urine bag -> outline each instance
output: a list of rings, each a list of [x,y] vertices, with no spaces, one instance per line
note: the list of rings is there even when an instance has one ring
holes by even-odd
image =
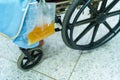
[[[28,44],[30,45],[35,43],[41,40],[42,40],[47,37],[54,33],[55,33],[54,27],[55,11],[55,3],[50,3],[38,2],[40,3],[36,3],[30,4],[28,11],[29,14],[28,15],[26,19],[26,22],[28,26],[29,26],[27,30],[28,32],[27,31]]]

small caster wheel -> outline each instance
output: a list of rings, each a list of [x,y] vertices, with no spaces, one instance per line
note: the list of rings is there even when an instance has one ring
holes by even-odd
[[[27,53],[30,54],[33,59],[32,60],[31,62],[28,57],[27,55],[26,57],[24,53],[22,53],[19,57],[17,63],[18,68],[24,71],[27,71],[31,69],[40,63],[43,55],[42,49],[39,47],[38,47],[31,49],[27,49]]]

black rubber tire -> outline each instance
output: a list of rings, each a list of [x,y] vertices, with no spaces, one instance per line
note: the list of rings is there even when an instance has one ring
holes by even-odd
[[[118,23],[112,28],[113,34],[111,31],[98,40],[94,42],[92,43],[94,44],[80,45],[77,44],[73,41],[75,40],[72,40],[69,36],[69,32],[68,34],[69,26],[68,28],[69,21],[74,11],[77,7],[78,5],[82,4],[84,5],[82,6],[87,5],[82,3],[86,0],[74,0],[70,7],[68,9],[65,15],[63,22],[63,26],[61,34],[62,34],[62,38],[65,44],[69,47],[73,49],[80,50],[88,50],[96,48],[104,44],[113,38],[120,30],[120,17]],[[101,21],[101,23],[97,23],[95,20],[94,22],[90,22],[90,24],[94,24],[95,22],[96,25],[99,24],[99,25],[103,23]],[[101,1],[103,2],[105,0]],[[100,14],[99,12],[98,16]],[[76,28],[73,26],[72,26],[72,27]],[[112,1],[115,2],[114,0]],[[120,0],[115,0],[118,1]],[[87,0],[89,1],[91,0]]]
[[[37,51],[38,52],[36,57],[37,59],[33,62],[31,62],[31,64],[27,66],[26,67],[24,63],[23,65],[23,59],[24,61],[25,57],[27,58],[28,57],[24,55],[26,54],[22,53],[21,54],[18,59],[17,64],[18,68],[24,71],[28,71],[38,65],[42,60],[43,52],[41,48],[39,47],[35,47],[37,48],[28,49],[28,53],[30,54],[34,53],[33,54],[35,53],[32,51]],[[34,57],[34,59],[35,59],[35,58]]]

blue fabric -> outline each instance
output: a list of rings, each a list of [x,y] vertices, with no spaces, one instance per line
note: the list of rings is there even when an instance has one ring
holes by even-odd
[[[9,36],[10,38],[16,35],[16,33],[17,33],[21,23],[22,18],[24,13],[24,9],[26,8],[27,0],[0,0],[0,32],[1,32]]]
[[[23,16],[23,15],[25,12],[26,7],[28,2],[28,0],[0,0],[0,32],[7,35],[7,36],[11,38],[12,37],[14,37],[17,33],[19,29]],[[26,26],[26,23],[24,23],[21,31],[18,37],[12,41],[15,43],[20,47],[25,48],[32,48],[38,45],[38,43],[37,43],[33,45],[28,45],[28,41],[26,36],[27,36],[26,30],[28,26]],[[31,0],[31,2],[35,1],[36,0]]]

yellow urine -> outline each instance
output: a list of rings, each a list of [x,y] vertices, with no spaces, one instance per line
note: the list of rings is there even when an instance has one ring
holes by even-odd
[[[46,38],[54,33],[55,33],[54,27],[54,23],[53,22],[50,24],[45,24],[42,26],[37,26],[29,33],[27,37],[28,37],[28,44],[30,45],[35,43]]]

